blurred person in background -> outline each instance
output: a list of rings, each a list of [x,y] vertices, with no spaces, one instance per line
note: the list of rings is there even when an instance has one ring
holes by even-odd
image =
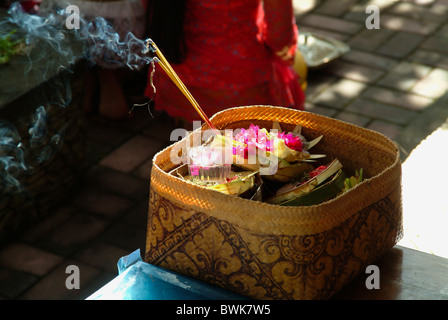
[[[20,4],[25,12],[27,12],[31,14],[33,14],[37,13],[39,9],[39,5],[41,4],[42,0],[0,0],[0,8],[8,9],[10,7],[13,2],[20,2]]]
[[[229,107],[252,105],[267,105],[287,107],[303,110],[305,95],[300,84],[299,76],[292,67],[297,50],[298,32],[291,0],[241,0],[223,1],[201,0],[179,0],[174,3],[164,0],[148,0],[147,33],[161,51],[208,117]],[[156,110],[163,110],[170,116],[176,119],[180,125],[190,127],[189,123],[200,118],[183,94],[156,63],[156,69],[153,75],[153,83],[156,89],[155,93],[149,78],[144,95],[153,99]],[[150,68],[148,78],[152,77]]]

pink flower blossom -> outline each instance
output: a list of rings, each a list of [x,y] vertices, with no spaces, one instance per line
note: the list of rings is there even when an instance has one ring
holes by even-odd
[[[295,136],[291,133],[286,134],[283,132],[279,133],[278,134],[278,138],[279,138],[285,141],[286,146],[293,150],[298,151],[302,151],[303,143],[299,136]]]
[[[248,157],[249,149],[255,149],[257,148],[268,151],[270,150],[272,145],[272,141],[268,140],[266,131],[262,130],[257,126],[251,124],[249,129],[242,128],[240,132],[234,136],[234,140],[245,145],[238,145],[233,148],[233,154],[237,154],[242,155],[246,160]]]
[[[259,126],[251,124],[249,129],[242,128],[240,132],[234,136],[234,140],[242,144],[235,147],[233,147],[233,155],[237,154],[242,155],[246,160],[248,157],[248,152],[249,148],[258,148],[267,151],[271,151],[273,148],[273,140],[269,140],[266,130],[260,130]],[[293,150],[297,151],[301,151],[303,146],[302,140],[298,137],[293,136],[292,132],[287,134],[282,132],[277,134],[277,137],[285,141],[286,146]]]

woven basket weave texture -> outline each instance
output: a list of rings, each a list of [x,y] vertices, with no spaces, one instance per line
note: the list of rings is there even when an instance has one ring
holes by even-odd
[[[218,129],[248,127],[251,123],[271,129],[273,121],[278,121],[284,130],[292,130],[296,124],[302,124],[302,132],[309,140],[322,134],[324,137],[313,152],[327,154],[328,160],[338,157],[348,174],[353,174],[356,169],[363,168],[366,179],[348,192],[334,199],[315,206],[303,207],[283,207],[234,197],[188,183],[167,173],[176,166],[170,161],[170,151],[176,144],[164,149],[154,157],[151,178],[148,224],[147,228],[146,261],[199,279],[256,299],[327,299],[343,287],[365,268],[398,242],[402,235],[401,166],[397,146],[382,134],[340,121],[307,112],[273,106],[250,106],[228,109],[217,114],[211,119]]]

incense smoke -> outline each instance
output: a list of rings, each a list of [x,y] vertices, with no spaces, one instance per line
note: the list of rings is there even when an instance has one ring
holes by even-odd
[[[19,3],[15,1],[9,9],[7,18],[0,22],[0,34],[8,34],[11,30],[15,30],[15,37],[24,39],[25,44],[30,48],[26,55],[27,59],[23,59],[23,79],[17,80],[32,85],[36,80],[36,73],[42,83],[57,74],[56,87],[52,89],[52,95],[43,98],[48,103],[62,108],[69,107],[71,100],[71,90],[67,76],[71,74],[73,65],[81,59],[87,60],[89,66],[93,66],[99,60],[112,64],[126,67],[132,70],[138,70],[152,62],[154,58],[150,56],[144,41],[135,37],[130,31],[121,41],[119,35],[113,28],[107,20],[101,17],[88,21],[79,16],[79,28],[67,29],[66,22],[68,15],[64,9],[56,10],[42,10],[38,15],[25,13]],[[32,172],[32,168],[27,162],[27,157],[31,155],[41,163],[51,158],[59,149],[63,142],[65,126],[57,133],[50,136],[47,129],[48,117],[46,106],[40,103],[35,106],[35,112],[29,121],[29,137],[21,137],[12,124],[0,119],[0,195],[15,192],[23,192],[19,182],[16,178],[19,173]],[[7,76],[0,74],[0,101],[12,101],[17,93],[6,89]],[[21,142],[26,138],[30,139],[29,151]]]
[[[21,189],[20,183],[15,177],[17,173],[28,169],[24,160],[24,151],[23,146],[20,141],[20,136],[15,127],[11,124],[5,121],[0,121],[0,176],[4,189],[1,193],[8,194],[16,192]]]

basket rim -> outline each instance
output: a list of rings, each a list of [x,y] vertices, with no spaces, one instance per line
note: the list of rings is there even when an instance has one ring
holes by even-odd
[[[266,228],[275,225],[283,226],[283,232],[297,234],[298,224],[302,229],[307,234],[328,230],[346,220],[374,201],[367,197],[375,184],[384,177],[401,175],[401,163],[398,146],[390,139],[381,133],[333,118],[304,111],[281,107],[265,106],[259,105],[257,106],[245,106],[229,108],[215,114],[211,119],[212,121],[234,111],[257,109],[261,111],[275,109],[279,111],[285,111],[310,116],[318,121],[323,120],[375,136],[385,144],[389,144],[388,149],[395,151],[393,163],[374,176],[368,178],[345,193],[333,199],[311,206],[299,206],[295,207],[274,205],[264,202],[260,202],[229,195],[197,185],[171,175],[160,168],[158,164],[159,158],[185,139],[176,142],[160,151],[153,157],[151,173],[151,188],[168,192],[163,193],[163,197],[182,205],[181,199],[192,197],[197,193],[201,194],[204,201],[193,204],[193,208],[200,212],[206,212],[210,215],[237,224],[244,228],[247,224],[262,223],[267,224]],[[224,214],[226,208],[218,208],[210,202],[206,203],[204,199],[214,199],[219,205],[226,206],[228,202],[234,202],[234,206],[244,208],[250,207],[256,213],[241,212],[241,214]],[[366,195],[363,200],[353,203],[350,198],[356,193]],[[342,214],[333,214],[332,208],[337,205]],[[395,182],[393,188],[401,188],[401,178]],[[326,219],[326,226],[320,226],[315,223]],[[178,186],[187,190],[175,190],[169,186]],[[163,183],[158,183],[158,178],[163,179]],[[206,124],[198,130],[208,128]]]

